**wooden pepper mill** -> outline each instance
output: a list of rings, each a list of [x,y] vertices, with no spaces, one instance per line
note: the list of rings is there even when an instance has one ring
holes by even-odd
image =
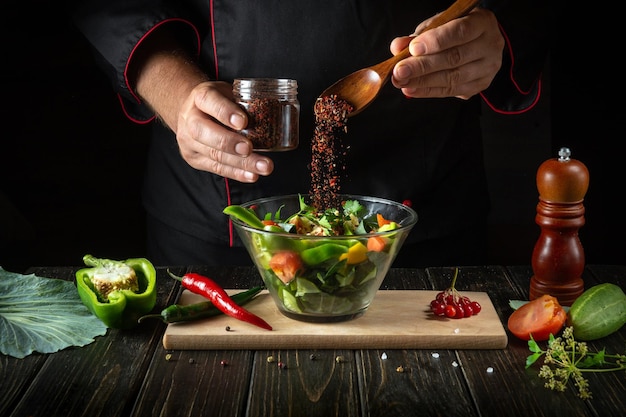
[[[571,153],[569,148],[560,148],[559,157],[547,160],[541,164],[537,172],[537,186],[539,193],[539,201],[535,221],[541,228],[541,233],[535,245],[532,256],[533,275],[530,282],[530,301],[544,294],[548,294],[556,297],[561,305],[570,306],[584,290],[584,284],[581,277],[585,266],[585,257],[583,248],[578,236],[578,230],[585,224],[583,200],[589,186],[589,175],[587,167],[579,161],[570,158]]]

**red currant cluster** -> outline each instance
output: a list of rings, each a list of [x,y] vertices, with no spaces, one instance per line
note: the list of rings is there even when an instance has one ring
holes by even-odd
[[[466,296],[462,296],[453,288],[449,288],[444,291],[438,293],[435,299],[431,301],[430,308],[433,313],[438,316],[443,316],[451,318],[462,318],[471,316],[477,314],[481,311],[481,305],[476,301],[472,301]]]
[[[458,269],[457,269],[453,278],[451,286],[445,290],[438,293],[435,298],[430,304],[430,309],[435,315],[445,317],[458,319],[478,314],[481,310],[481,305],[476,301],[472,301],[466,296],[462,296],[454,287],[458,273]]]

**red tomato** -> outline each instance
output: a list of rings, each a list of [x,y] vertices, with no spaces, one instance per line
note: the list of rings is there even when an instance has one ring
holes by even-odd
[[[296,274],[302,267],[302,262],[300,257],[297,253],[289,251],[282,251],[284,252],[279,252],[273,255],[269,262],[269,266],[281,281],[288,283],[295,278]]]
[[[525,304],[513,312],[508,320],[508,328],[515,336],[523,340],[530,340],[531,334],[534,341],[543,341],[548,340],[550,334],[557,335],[564,325],[567,317],[566,313],[555,297],[548,295],[543,295]]]

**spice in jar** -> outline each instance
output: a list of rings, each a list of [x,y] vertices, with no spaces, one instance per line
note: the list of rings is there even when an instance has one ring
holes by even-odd
[[[341,181],[345,173],[345,157],[349,149],[342,140],[347,130],[347,124],[348,114],[353,110],[353,106],[346,101],[337,97],[337,95],[330,95],[318,98],[314,106],[315,120],[314,137],[312,143],[312,159],[310,167],[311,177],[311,186],[310,193],[312,205],[322,212],[323,210],[340,207],[339,195],[341,187]]]
[[[297,81],[290,79],[252,78],[234,79],[233,88],[233,94],[236,101],[246,112],[248,116],[248,125],[239,132],[252,141],[254,151],[282,151],[294,149],[298,146],[299,138],[299,123],[300,105],[297,98]]]

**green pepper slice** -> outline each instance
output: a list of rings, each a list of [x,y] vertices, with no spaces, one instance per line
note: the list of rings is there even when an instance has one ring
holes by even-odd
[[[151,314],[143,316],[139,319],[139,322],[151,318],[157,318],[165,323],[188,322],[220,315],[225,314],[221,310],[214,306],[212,302],[207,300],[191,304],[184,305],[174,304],[162,310],[160,314]],[[232,295],[231,298],[237,305],[242,306],[246,304],[254,298],[259,293],[265,288],[262,286],[257,286],[250,289]]]
[[[236,205],[231,205],[224,208],[223,213],[231,217],[239,220],[252,227],[259,229],[263,229],[265,225],[261,221],[253,210],[243,207]]]
[[[316,265],[326,261],[333,258],[339,258],[340,256],[348,251],[348,248],[342,245],[334,243],[326,243],[318,246],[303,250],[301,253],[301,257],[304,263],[308,265]]]
[[[157,292],[156,287],[156,271],[151,262],[144,258],[135,258],[119,261],[96,258],[90,255],[86,255],[83,259],[88,268],[82,268],[76,272],[77,290],[83,304],[109,328],[124,329],[130,329],[137,326],[139,318],[152,310],[156,303]],[[123,267],[130,267],[136,273],[138,284],[138,290],[122,289],[114,290],[108,294],[108,299],[104,299],[94,285],[94,276],[102,266],[114,268],[118,266]]]

